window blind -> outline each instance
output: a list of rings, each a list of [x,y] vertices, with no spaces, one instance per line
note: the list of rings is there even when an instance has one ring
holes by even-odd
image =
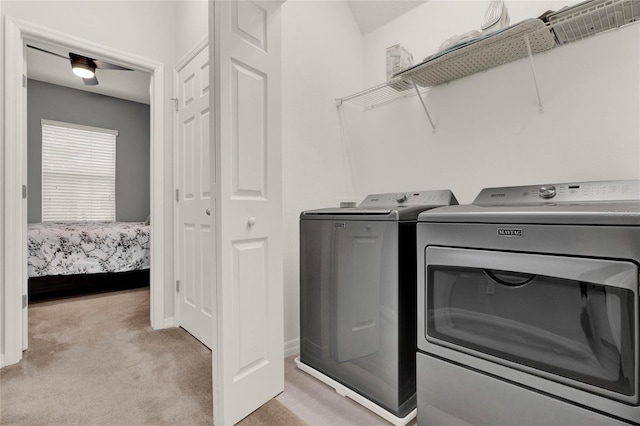
[[[117,131],[46,120],[42,120],[42,221],[115,221],[115,185],[116,141]]]

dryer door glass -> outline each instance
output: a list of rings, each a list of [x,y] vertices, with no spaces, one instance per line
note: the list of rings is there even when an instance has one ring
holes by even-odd
[[[471,250],[443,249],[438,253],[427,250],[427,340],[464,350],[500,362],[579,387],[583,387],[629,402],[637,402],[637,325],[636,321],[638,268],[631,263]]]

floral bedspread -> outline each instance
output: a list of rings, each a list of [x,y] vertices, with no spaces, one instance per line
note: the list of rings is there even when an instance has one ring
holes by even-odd
[[[149,268],[150,227],[142,222],[101,222],[67,223],[48,222],[28,224],[28,277],[116,272],[122,272]]]

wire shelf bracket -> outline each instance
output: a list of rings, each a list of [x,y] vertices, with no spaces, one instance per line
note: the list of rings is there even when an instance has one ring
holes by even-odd
[[[538,111],[540,114],[544,113],[544,109],[540,93],[535,66],[529,38],[529,35],[525,35],[524,39],[526,46],[528,57],[529,57],[532,74],[538,102]]]
[[[419,89],[415,82],[412,79],[412,84],[426,114],[432,129],[432,134],[436,134],[436,129],[432,119],[425,102]]]

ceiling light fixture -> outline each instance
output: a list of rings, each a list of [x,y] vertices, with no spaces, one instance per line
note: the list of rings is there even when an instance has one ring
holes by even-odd
[[[95,74],[96,65],[91,59],[84,57],[78,55],[70,54],[71,58],[71,66],[74,74],[82,78],[88,79],[89,78],[94,78]]]
[[[122,66],[113,64],[99,59],[93,59],[70,52],[68,57],[37,47],[30,45],[26,47],[39,51],[61,58],[70,62],[74,74],[82,78],[85,86],[95,86],[99,84],[95,74],[95,69],[105,69],[116,70],[133,71],[133,70]]]

